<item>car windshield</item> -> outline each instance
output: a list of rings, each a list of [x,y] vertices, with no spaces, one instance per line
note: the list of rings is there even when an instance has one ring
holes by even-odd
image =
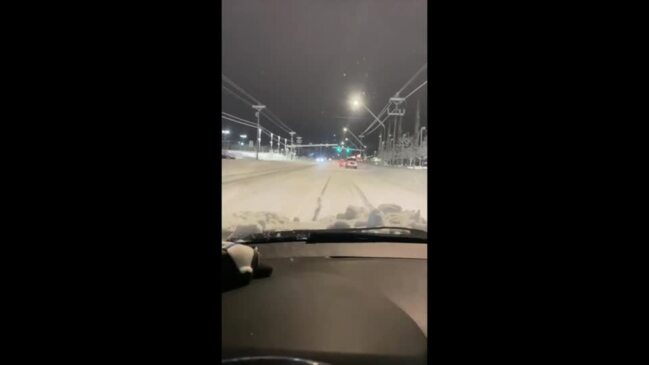
[[[339,229],[375,227],[399,227],[427,231],[427,47],[426,0],[385,1],[363,0],[338,2],[326,0],[223,0],[222,5],[221,141],[222,145],[222,239],[230,240],[273,231]]]

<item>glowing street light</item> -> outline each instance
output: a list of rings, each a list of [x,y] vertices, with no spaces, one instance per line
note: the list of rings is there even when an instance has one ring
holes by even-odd
[[[239,137],[243,139],[247,138],[247,135],[245,134],[241,134]]]
[[[360,98],[360,95],[356,94],[351,97],[350,102],[351,108],[354,110],[358,110],[359,108],[362,104],[362,102]]]
[[[370,113],[375,120],[383,128],[384,132],[384,134],[386,129],[384,123],[364,104],[359,94],[356,94],[352,96],[350,100],[350,104],[353,110],[358,110],[359,106],[363,107],[366,111]],[[364,91],[362,94],[364,95]]]
[[[222,134],[229,135],[230,133],[230,131],[228,130],[222,130]]]

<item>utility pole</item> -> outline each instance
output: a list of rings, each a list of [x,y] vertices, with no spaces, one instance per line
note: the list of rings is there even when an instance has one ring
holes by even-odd
[[[259,160],[259,152],[261,140],[260,116],[261,110],[262,110],[266,107],[263,105],[253,105],[252,107],[256,110],[257,110],[255,114],[257,119],[257,141],[256,156],[256,160]]]
[[[396,164],[396,158],[397,142],[398,134],[397,136],[398,122],[398,116],[395,116],[394,119],[393,132],[392,147],[391,160],[393,165]]]
[[[390,98],[390,104],[395,107],[391,110],[388,106],[388,115],[395,116],[394,123],[393,131],[392,146],[390,154],[391,157],[390,160],[394,160],[396,150],[398,134],[397,128],[399,124],[399,120],[396,118],[402,117],[405,113],[405,109],[402,105],[406,98],[400,97],[397,93],[394,97]]]
[[[278,154],[281,152],[281,138],[279,134],[277,137]]]
[[[418,96],[417,101],[417,106],[415,122],[414,131],[415,135],[413,141],[418,141],[419,137],[420,121],[420,100]]]
[[[270,136],[270,152],[272,155],[273,151],[273,134],[271,131]]]
[[[294,147],[293,138],[294,134],[295,134],[297,133],[292,131],[290,132],[289,133],[291,137],[291,153],[293,152],[293,145]],[[291,155],[291,160],[293,159],[292,154]]]
[[[302,144],[302,137],[298,136],[297,135],[296,140],[297,144],[300,145]],[[295,151],[295,156],[297,159],[297,152],[298,148],[296,146]]]

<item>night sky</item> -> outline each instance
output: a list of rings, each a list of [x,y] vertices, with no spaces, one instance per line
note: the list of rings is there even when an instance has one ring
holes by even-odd
[[[222,0],[222,73],[264,104],[278,117],[307,142],[319,143],[341,135],[343,126],[349,126],[358,136],[374,119],[365,111],[352,111],[347,103],[352,92],[365,92],[364,103],[375,113],[379,113],[387,102],[427,61],[427,1],[421,0]],[[409,99],[403,123],[404,132],[413,132],[417,97],[421,104],[421,126],[427,125],[427,84]],[[222,89],[222,111],[256,122],[253,109]],[[222,127],[230,129],[235,136],[241,133],[254,134],[252,129],[222,119]],[[401,95],[408,93],[427,79],[427,69],[417,77]],[[372,151],[378,142],[378,131],[364,139]],[[262,117],[261,124],[275,133],[280,132],[283,137],[288,135]],[[268,143],[265,135],[262,144]]]

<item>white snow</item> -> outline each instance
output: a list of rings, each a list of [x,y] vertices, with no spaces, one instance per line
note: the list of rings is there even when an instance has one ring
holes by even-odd
[[[339,168],[334,160],[319,163],[299,161],[261,161],[242,159],[237,160],[222,160],[222,213],[223,235],[241,236],[246,233],[273,230],[300,229],[314,229],[334,227],[399,226],[426,230],[427,208],[427,171],[374,166],[369,164],[359,164],[358,170]]]
[[[224,150],[225,153],[237,159],[256,159],[256,151]],[[290,160],[285,154],[280,153],[260,152],[259,157],[260,160],[283,161]]]

